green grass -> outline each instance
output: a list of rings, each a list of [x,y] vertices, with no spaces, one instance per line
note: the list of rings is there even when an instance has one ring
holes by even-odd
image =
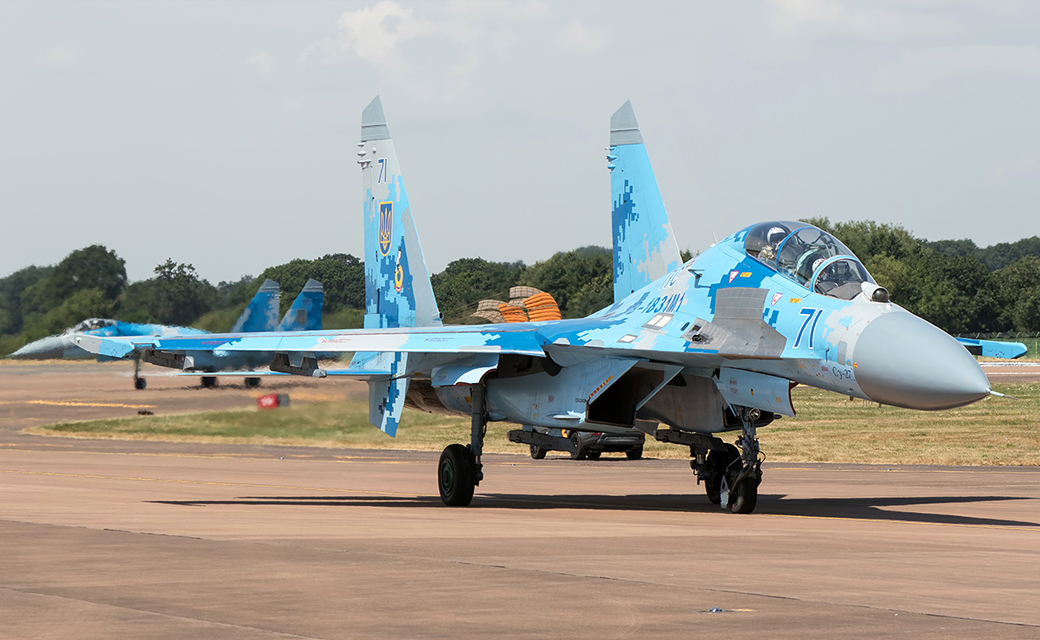
[[[798,417],[782,419],[759,431],[763,450],[770,461],[969,465],[1040,465],[1040,384],[1006,384],[997,386],[997,390],[1020,399],[989,398],[968,407],[942,412],[920,412],[879,406],[811,388],[799,387],[792,392]],[[246,410],[167,416],[145,416],[86,422],[65,423],[28,429],[28,433],[73,437],[372,448],[438,451],[449,443],[469,441],[469,420],[406,410],[396,438],[391,439],[367,423],[367,403],[354,401],[303,404],[273,411]],[[489,426],[485,449],[489,452],[526,453],[526,447],[508,442],[504,433],[516,425],[495,422]],[[688,449],[649,440],[645,455],[662,458],[688,458]],[[734,441],[735,432],[723,435],[726,441]]]
[[[967,407],[939,412],[921,412],[876,405],[811,388],[799,387],[793,393],[798,417],[779,420],[759,431],[763,448],[770,460],[911,464],[974,465],[1040,465],[1040,384],[995,384],[994,389],[1018,399],[991,397]]]

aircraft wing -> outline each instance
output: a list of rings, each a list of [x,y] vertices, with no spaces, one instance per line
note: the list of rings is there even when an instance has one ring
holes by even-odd
[[[127,357],[142,349],[174,353],[205,352],[230,353],[234,352],[315,353],[379,352],[402,353],[491,353],[545,356],[537,331],[531,328],[513,330],[498,328],[491,329],[474,326],[419,329],[352,330],[338,331],[237,334],[211,334],[196,336],[183,336],[130,338],[81,335],[76,337],[77,344],[91,353],[118,358]]]

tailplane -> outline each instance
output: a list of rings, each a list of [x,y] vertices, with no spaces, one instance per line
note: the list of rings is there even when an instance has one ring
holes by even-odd
[[[364,197],[366,309],[364,328],[441,326],[441,321],[430,279],[414,224],[398,161],[378,95],[363,111],[361,141],[358,152],[362,173]]]
[[[615,302],[620,300],[679,266],[682,262],[679,251],[631,104],[627,102],[612,115],[608,167],[611,172],[613,251],[614,261],[614,290]]]
[[[313,279],[309,279],[284,316],[278,330],[283,331],[306,331],[322,329],[322,320],[324,293],[322,283]]]
[[[261,286],[232,328],[232,333],[275,331],[278,327],[278,319],[280,295],[280,288],[278,283],[268,279]]]

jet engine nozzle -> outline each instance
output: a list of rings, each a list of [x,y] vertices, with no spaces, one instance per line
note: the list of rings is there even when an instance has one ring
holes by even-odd
[[[990,383],[977,362],[960,343],[938,328],[908,312],[898,311],[885,314],[868,323],[855,344],[856,379],[863,392],[875,401],[884,404],[920,410],[941,410],[963,406],[977,401],[989,395]]]

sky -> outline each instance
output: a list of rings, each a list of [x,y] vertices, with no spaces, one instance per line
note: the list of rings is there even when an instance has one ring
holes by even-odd
[[[826,216],[833,221],[870,220],[901,225],[920,238],[971,239],[981,246],[1040,235],[1040,3],[995,0],[876,2],[781,0],[773,2],[447,2],[392,0],[352,2],[0,2],[0,277],[27,266],[53,264],[75,249],[99,242],[125,259],[130,280],[146,279],[165,258],[194,265],[212,283],[261,273],[267,266],[339,252],[363,255],[361,178],[355,155],[362,108],[380,94],[428,264],[433,273],[462,256],[531,263],[589,243],[609,247],[611,203],[605,156],[611,114],[628,99],[633,104],[679,245],[695,252],[756,221]]]

